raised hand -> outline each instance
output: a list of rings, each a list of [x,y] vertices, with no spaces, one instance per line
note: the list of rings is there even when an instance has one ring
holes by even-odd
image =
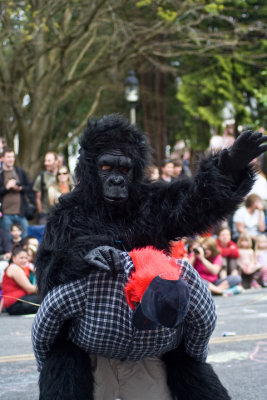
[[[254,132],[251,130],[247,130],[241,134],[230,148],[222,151],[219,160],[219,165],[229,170],[230,169],[236,174],[237,174],[249,165],[252,160],[260,156],[263,152],[267,151],[267,144],[262,144],[267,142],[267,134],[266,136],[259,132]]]

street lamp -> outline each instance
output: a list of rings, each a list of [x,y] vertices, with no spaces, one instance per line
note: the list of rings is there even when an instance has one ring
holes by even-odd
[[[125,96],[126,100],[130,103],[131,107],[130,112],[130,123],[135,125],[136,121],[136,104],[139,99],[139,81],[137,77],[135,76],[135,72],[132,70],[130,70],[127,77],[126,77],[124,85],[125,85]]]

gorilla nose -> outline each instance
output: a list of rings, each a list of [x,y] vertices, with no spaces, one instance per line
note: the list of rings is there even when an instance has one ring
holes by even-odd
[[[119,185],[123,185],[125,181],[124,180],[121,176],[114,176],[112,182],[113,184],[118,186]]]

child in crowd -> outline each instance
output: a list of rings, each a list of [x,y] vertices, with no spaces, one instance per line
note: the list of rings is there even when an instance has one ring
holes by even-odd
[[[11,315],[19,315],[36,313],[38,309],[38,306],[33,304],[40,304],[40,300],[37,294],[37,287],[31,283],[29,279],[30,273],[30,266],[28,262],[27,250],[20,246],[16,246],[12,251],[11,262],[5,271],[2,283],[3,301],[3,308]]]
[[[206,282],[211,293],[220,295],[225,294],[231,293],[236,294],[241,292],[241,287],[237,286],[241,283],[241,277],[232,275],[228,276],[223,279],[219,279],[219,274],[221,270],[222,266],[222,257],[221,255],[215,239],[211,237],[207,237],[199,240],[199,241],[192,245],[192,251],[189,255],[189,260],[194,267],[198,272],[201,278]],[[234,289],[236,290],[229,290]]]
[[[241,233],[237,242],[238,247],[239,249],[239,253],[238,264],[241,269],[242,280],[242,284],[244,288],[259,288],[260,286],[256,279],[257,275],[256,273],[259,267],[256,262],[255,252],[252,247],[252,240],[250,235],[246,233]]]
[[[13,246],[14,245],[20,245],[22,240],[22,231],[23,233],[22,226],[18,223],[13,223],[10,228],[10,233]]]
[[[263,287],[267,287],[267,236],[263,234],[257,237],[255,242],[256,244],[255,249],[256,261],[260,269],[259,272],[259,279],[260,279],[263,286]]]
[[[39,246],[39,242],[37,238],[32,236],[28,236],[22,240],[22,245],[24,249],[26,249],[28,256],[28,261],[30,270],[30,274],[29,278],[31,283],[35,285],[36,280],[35,273],[35,266],[34,266],[36,254]]]
[[[220,272],[220,278],[225,278],[229,275],[239,275],[238,265],[237,260],[239,256],[239,252],[237,244],[231,240],[231,233],[230,229],[226,227],[219,228],[217,235],[217,245],[221,253],[223,260],[222,268]]]
[[[37,252],[39,246],[39,242],[37,238],[33,236],[28,236],[27,239],[27,245],[31,245],[35,247],[36,249]]]

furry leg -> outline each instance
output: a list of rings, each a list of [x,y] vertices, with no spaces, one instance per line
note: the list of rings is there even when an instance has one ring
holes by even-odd
[[[167,371],[167,381],[174,399],[183,400],[230,400],[230,397],[227,391],[220,381],[218,377],[210,364],[198,362],[186,354],[186,353],[182,345],[176,349],[163,355],[163,361],[165,362]]]
[[[39,381],[40,395],[39,400],[93,400],[93,378],[91,364],[89,355],[87,354],[71,342],[63,341],[61,342],[57,341],[53,349],[47,359],[41,371]]]

